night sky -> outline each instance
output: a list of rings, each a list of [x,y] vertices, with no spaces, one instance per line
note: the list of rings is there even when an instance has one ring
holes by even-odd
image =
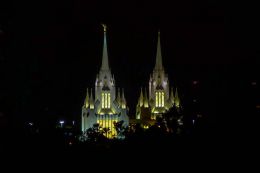
[[[101,66],[103,39],[103,30],[100,23],[106,23],[108,27],[108,49],[110,66],[115,77],[117,87],[124,88],[127,101],[130,108],[130,115],[133,115],[141,87],[148,87],[149,76],[152,72],[155,62],[157,38],[157,30],[161,30],[161,42],[164,67],[169,76],[171,86],[177,86],[184,102],[190,100],[194,95],[192,87],[192,80],[199,80],[199,87],[197,95],[202,111],[214,122],[220,117],[224,117],[223,108],[239,106],[241,102],[237,99],[247,98],[246,93],[241,92],[252,81],[257,80],[259,69],[259,28],[257,24],[258,16],[252,6],[248,8],[243,4],[224,3],[211,0],[205,1],[195,1],[187,0],[170,3],[143,1],[124,1],[120,2],[99,1],[91,2],[83,0],[66,1],[55,0],[51,1],[38,1],[30,2],[20,1],[4,2],[0,10],[0,42],[1,46],[0,63],[0,90],[0,112],[14,120],[47,120],[64,117],[74,119],[79,119],[87,88],[94,87],[95,78]],[[234,110],[230,108],[230,113]]]

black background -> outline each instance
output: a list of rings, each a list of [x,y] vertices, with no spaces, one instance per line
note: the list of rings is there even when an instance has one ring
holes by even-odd
[[[68,1],[54,0],[52,1],[15,1],[1,2],[0,17],[1,15],[0,26],[1,51],[0,58],[0,111],[2,116],[8,117],[10,125],[23,120],[48,121],[52,119],[64,117],[79,120],[87,87],[94,87],[95,78],[101,64],[103,37],[101,23],[106,23],[108,27],[108,45],[109,61],[112,71],[115,76],[117,86],[125,88],[125,94],[130,110],[130,116],[134,116],[135,108],[141,87],[148,87],[148,80],[155,63],[157,32],[160,28],[163,63],[168,74],[171,86],[177,86],[183,102],[193,98],[192,85],[193,80],[199,80],[199,99],[202,111],[215,126],[219,128],[218,121],[224,122],[231,119],[234,125],[237,119],[248,121],[252,120],[249,115],[254,106],[258,91],[253,90],[251,82],[256,81],[259,74],[259,36],[258,15],[254,5],[244,4],[237,2],[225,2],[210,0],[190,1],[192,0],[176,1],[170,3],[161,1],[98,1],[92,2],[80,0]]]

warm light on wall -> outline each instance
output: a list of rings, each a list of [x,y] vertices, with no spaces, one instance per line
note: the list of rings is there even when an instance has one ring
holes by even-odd
[[[150,127],[148,125],[144,125],[143,127],[144,129],[148,129]]]
[[[118,122],[118,120],[117,116],[115,117],[112,116],[114,115],[99,115],[97,121],[97,122],[102,129],[106,128],[109,129],[107,133],[105,134],[104,134],[107,138],[111,138],[116,137],[117,133],[115,128],[114,123]]]

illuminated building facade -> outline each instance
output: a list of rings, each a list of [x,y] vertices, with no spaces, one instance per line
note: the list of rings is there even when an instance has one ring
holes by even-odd
[[[141,91],[136,108],[136,119],[138,120],[142,120],[142,122],[147,122],[147,124],[151,124],[152,120],[153,121],[159,116],[163,113],[164,113],[172,107],[175,106],[179,109],[180,107],[180,100],[178,94],[177,87],[175,90],[175,94],[172,87],[170,92],[170,90],[168,76],[165,72],[164,69],[162,61],[161,49],[160,40],[160,32],[158,32],[157,50],[155,67],[154,68],[153,72],[150,76],[149,84],[149,88],[148,95],[145,88],[144,92],[144,94],[142,88]]]
[[[129,120],[127,113],[127,107],[123,89],[121,93],[119,89],[117,89],[117,95],[116,92],[115,81],[114,77],[111,73],[108,60],[107,43],[106,33],[107,33],[105,24],[103,25],[104,29],[104,35],[103,52],[102,63],[101,68],[97,76],[95,84],[95,98],[93,98],[93,93],[91,88],[90,92],[90,96],[87,88],[87,92],[84,104],[82,108],[82,128],[81,128],[83,132],[92,127],[93,125],[98,123],[101,128],[108,128],[109,132],[105,134],[109,138],[117,137],[116,131],[114,127],[114,122],[118,122],[123,120],[124,122],[123,126],[128,126]]]

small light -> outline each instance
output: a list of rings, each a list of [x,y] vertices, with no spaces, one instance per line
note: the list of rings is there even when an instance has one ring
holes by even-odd
[[[62,127],[64,123],[63,119],[62,121],[61,119],[59,122],[61,126]]]
[[[33,123],[31,122],[27,123],[31,126],[33,126]]]
[[[199,83],[197,82],[199,81],[195,80],[192,82],[194,86],[195,85]]]
[[[194,125],[195,121],[195,120],[193,119],[192,121]]]
[[[179,119],[177,120],[179,125],[183,125],[183,123],[181,119]]]
[[[256,86],[257,83],[254,81],[252,82],[251,83],[252,86]]]

